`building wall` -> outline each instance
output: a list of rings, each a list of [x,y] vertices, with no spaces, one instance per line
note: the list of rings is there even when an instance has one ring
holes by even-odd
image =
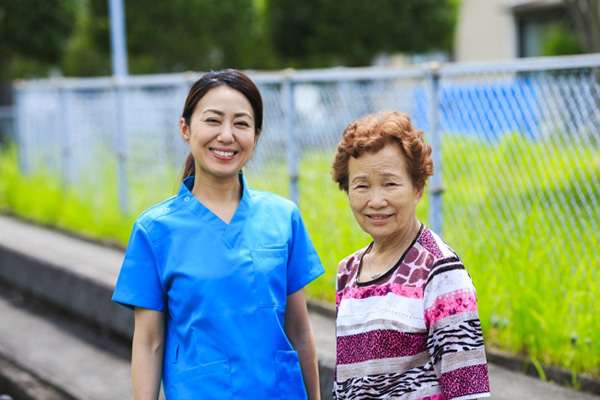
[[[503,60],[516,57],[516,43],[514,22],[510,7],[511,1],[503,0],[461,0],[455,42],[454,57],[455,61],[461,62]]]

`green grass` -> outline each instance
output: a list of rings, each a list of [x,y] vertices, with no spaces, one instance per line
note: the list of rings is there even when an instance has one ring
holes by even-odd
[[[10,146],[0,153],[0,211],[46,226],[69,230],[94,239],[113,242],[123,245],[127,243],[135,215],[124,215],[119,211],[115,169],[105,165],[102,170],[93,175],[94,180],[87,180],[80,182],[74,187],[66,187],[59,178],[42,170],[26,176],[19,170],[17,153],[14,146]]]
[[[597,270],[599,263],[600,235],[598,231],[600,216],[597,206],[600,171],[600,152],[596,149],[559,142],[531,143],[515,135],[506,137],[499,143],[492,145],[456,139],[446,141],[443,155],[458,154],[460,159],[445,160],[448,192],[444,198],[445,238],[462,256],[477,288],[483,330],[486,334],[487,344],[530,356],[542,363],[560,365],[575,371],[586,371],[600,376],[600,323],[597,318],[600,310],[597,300],[599,292]]]
[[[476,286],[481,320],[487,346],[526,356],[538,363],[558,365],[576,372],[586,372],[600,377],[600,316],[598,274],[600,239],[599,233],[598,182],[600,175],[600,153],[598,149],[551,141],[533,143],[514,135],[508,135],[496,144],[447,136],[443,144],[444,216],[443,237],[461,256]],[[113,240],[125,246],[134,218],[144,209],[173,194],[179,165],[146,174],[152,181],[138,181],[130,189],[131,211],[127,216],[119,213],[115,165],[104,165],[94,182],[78,185],[78,190],[65,190],[59,179],[39,173],[25,177],[19,170],[14,147],[0,154],[0,210],[46,225],[72,230],[95,238]],[[307,291],[311,297],[333,302],[336,267],[341,259],[367,244],[371,239],[357,225],[349,209],[346,196],[331,179],[330,168],[333,154],[306,153],[300,164],[300,207],[305,223],[326,268],[326,274],[308,286]],[[260,167],[249,166],[245,171],[250,186],[286,195],[289,186],[285,164],[278,162]],[[428,200],[426,195],[417,209],[419,219],[427,224]]]

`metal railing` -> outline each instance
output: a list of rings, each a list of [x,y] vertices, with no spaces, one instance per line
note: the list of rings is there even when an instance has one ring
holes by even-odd
[[[0,145],[5,141],[14,139],[14,123],[13,106],[0,106]]]
[[[320,177],[310,171],[311,165],[330,165],[334,149],[346,125],[365,114],[384,109],[396,109],[406,112],[425,133],[433,147],[436,172],[429,182],[429,226],[446,236],[459,231],[463,221],[488,216],[509,220],[512,233],[519,229],[519,220],[526,220],[542,203],[543,215],[532,223],[538,232],[564,223],[575,229],[584,219],[598,241],[598,219],[600,116],[599,55],[516,60],[500,63],[430,65],[403,69],[379,68],[340,68],[306,71],[248,72],[261,90],[265,106],[264,130],[248,170],[261,171],[287,169],[288,196],[297,201],[300,197],[299,180],[311,180],[312,189],[327,193],[332,184],[328,170],[320,170]],[[96,174],[100,163],[112,166],[117,175],[121,208],[126,210],[139,203],[131,189],[132,182],[156,184],[158,177],[171,176],[179,170],[188,150],[178,131],[178,120],[189,86],[200,74],[186,73],[116,78],[54,79],[21,82],[16,85],[17,138],[21,164],[25,171],[46,170],[60,175],[65,183],[75,184]],[[507,240],[505,229],[492,229],[482,220],[470,228],[487,229],[500,241]],[[549,169],[564,168],[562,172],[549,174]],[[559,177],[566,182],[546,182]]]
[[[600,353],[597,295],[600,239],[600,54],[476,64],[438,64],[402,69],[368,68],[303,71],[248,72],[261,89],[265,106],[264,128],[254,154],[245,172],[251,185],[286,195],[298,202],[307,226],[328,271],[322,281],[333,285],[337,261],[366,243],[348,210],[348,205],[329,174],[336,146],[346,125],[365,114],[389,108],[406,112],[432,143],[435,171],[417,213],[422,221],[442,236],[461,255],[477,287],[482,325],[487,344],[495,344],[512,351],[524,348],[540,361],[560,364],[574,371],[597,369],[597,359],[589,356]],[[189,86],[200,74],[190,73],[119,78],[59,79],[20,82],[16,86],[15,118],[17,147],[22,171],[56,177],[69,187],[91,188],[95,197],[115,190],[114,206],[135,214],[170,195],[189,149],[179,134],[178,121]]]

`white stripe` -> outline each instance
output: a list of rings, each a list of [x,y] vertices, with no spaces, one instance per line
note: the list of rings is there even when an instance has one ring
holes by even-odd
[[[338,327],[345,327],[363,324],[373,321],[382,320],[393,320],[417,330],[425,330],[424,313],[423,304],[421,299],[413,299],[400,296],[393,293],[389,293],[385,296],[377,296],[361,299],[355,299],[351,298],[342,300],[338,309],[337,324]]]
[[[467,395],[455,398],[452,400],[474,400],[489,397],[492,395],[488,392],[486,393],[477,394]]]
[[[457,325],[462,323],[467,320],[474,319],[479,319],[478,311],[474,310],[475,311],[469,311],[453,315],[448,316],[440,319],[436,321],[431,328],[433,330],[439,330],[451,325]]]
[[[398,400],[419,400],[423,398],[429,397],[441,394],[441,391],[439,385],[435,385],[431,384],[433,386],[418,388],[416,391],[408,393],[399,397]],[[455,400],[457,399],[452,399]]]
[[[355,325],[337,326],[337,332],[338,336],[354,335],[376,330],[392,330],[404,333],[416,333],[427,334],[426,330],[419,329],[402,323],[396,320],[382,319],[373,319],[373,320]]]
[[[429,353],[425,351],[415,355],[396,358],[388,358],[373,360],[350,364],[337,364],[337,380],[341,382],[353,378],[362,377],[370,375],[397,374],[401,374],[410,369],[425,365],[429,360]]]
[[[449,294],[458,290],[466,290],[474,293],[474,288],[471,280],[466,270],[462,269],[460,270],[453,270],[437,275],[430,281],[425,290],[424,295],[424,305],[425,309],[431,307],[439,296]]]
[[[434,367],[438,373],[447,373],[460,368],[473,366],[487,363],[486,358],[485,349],[482,347],[472,350],[455,352],[444,355],[438,364],[434,365]]]
[[[426,384],[429,386],[420,386],[417,390],[404,394],[398,397],[394,397],[393,400],[417,400],[432,396],[441,394],[441,392],[439,384],[431,382]],[[334,389],[341,385],[336,382],[334,385]],[[392,398],[388,398],[391,400]]]

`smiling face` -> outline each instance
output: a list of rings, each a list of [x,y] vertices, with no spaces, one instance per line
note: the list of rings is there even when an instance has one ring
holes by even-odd
[[[405,158],[397,144],[388,144],[376,153],[365,152],[357,158],[350,157],[348,164],[349,180],[348,194],[350,206],[355,218],[362,229],[372,237],[376,243],[393,243],[406,235],[408,230],[412,229],[416,222],[415,208],[422,196],[423,190],[417,190],[413,185],[409,175]]]
[[[223,85],[210,90],[199,100],[189,121],[189,127],[184,118],[180,120],[181,134],[184,140],[189,143],[191,151],[195,161],[196,175],[203,175],[208,178],[219,180],[235,177],[242,168],[251,158],[256,141],[254,115],[252,107],[247,98],[240,92],[227,86]]]

